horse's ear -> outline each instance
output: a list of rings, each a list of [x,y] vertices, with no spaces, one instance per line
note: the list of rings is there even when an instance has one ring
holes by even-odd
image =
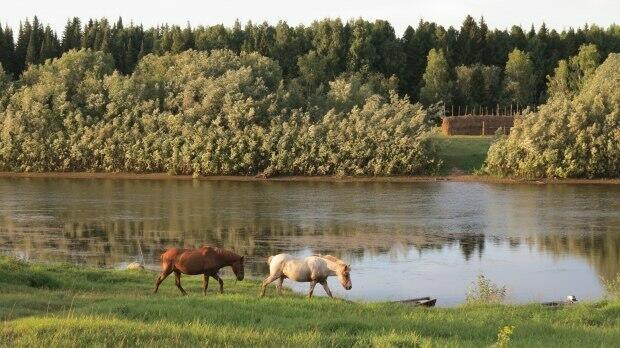
[[[241,256],[240,261],[244,262],[242,261],[244,261],[244,256]]]
[[[346,270],[349,271],[351,271],[351,267],[348,263],[346,266]]]

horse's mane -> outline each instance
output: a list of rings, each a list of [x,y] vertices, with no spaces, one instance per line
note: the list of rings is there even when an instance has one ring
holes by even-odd
[[[229,250],[221,248],[209,246],[203,246],[203,248],[209,248],[213,250],[216,253],[220,255],[225,259],[232,261],[240,260],[241,256]]]
[[[314,256],[322,258],[335,263],[344,265],[346,266],[347,264],[343,261],[331,255],[328,255],[316,254],[312,256]]]

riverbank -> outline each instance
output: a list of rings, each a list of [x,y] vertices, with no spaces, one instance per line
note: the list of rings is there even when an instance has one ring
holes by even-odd
[[[514,326],[514,332],[510,337],[510,345],[523,347],[536,346],[611,346],[620,341],[620,302],[614,301],[587,303],[552,309],[538,305],[512,306],[466,306],[455,308],[417,308],[391,303],[353,303],[337,299],[315,298],[308,300],[289,291],[281,298],[276,297],[274,288],[270,287],[266,298],[258,299],[259,283],[249,280],[239,282],[225,279],[225,295],[217,294],[213,283],[206,298],[201,293],[200,277],[183,277],[181,282],[190,295],[182,298],[171,279],[166,279],[157,295],[150,294],[155,273],[144,271],[118,271],[62,265],[31,264],[0,256],[0,319],[0,346],[123,346],[146,345],[257,346],[470,346],[475,347],[492,345],[497,341],[498,331],[505,326]]]
[[[196,177],[189,175],[171,175],[164,173],[147,173],[143,174],[127,173],[105,173],[83,172],[50,172],[38,173],[0,172],[0,177],[33,178],[61,178],[84,179],[120,179],[143,180],[188,180],[211,181],[254,181],[277,182],[400,182],[404,183],[427,182],[469,182],[515,184],[611,184],[616,185],[620,184],[620,178],[606,179],[518,179],[466,174],[462,175],[412,176],[377,177],[347,177],[325,176],[293,176],[273,177],[239,176],[202,176]]]

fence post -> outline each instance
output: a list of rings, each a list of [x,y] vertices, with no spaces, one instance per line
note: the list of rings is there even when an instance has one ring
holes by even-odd
[[[484,137],[485,133],[485,122],[483,119],[482,124],[482,134]]]

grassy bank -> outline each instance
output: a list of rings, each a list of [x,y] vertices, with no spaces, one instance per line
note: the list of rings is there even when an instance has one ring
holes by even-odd
[[[447,136],[439,134],[432,138],[439,151],[439,158],[443,161],[442,174],[446,175],[453,174],[471,174],[475,170],[481,168],[486,158],[488,150],[495,137],[491,136]]]
[[[282,298],[275,297],[275,290],[270,287],[267,298],[258,299],[258,282],[226,280],[226,294],[215,294],[213,283],[207,298],[201,295],[199,277],[183,277],[183,283],[190,296],[180,296],[171,279],[166,279],[158,295],[150,294],[154,276],[151,272],[86,269],[63,265],[28,264],[0,257],[0,319],[0,346],[18,346],[155,345],[192,345],[335,346],[406,346],[419,345],[442,346],[486,346],[496,343],[498,330],[505,326],[515,326],[510,344],[516,346],[611,346],[620,341],[620,302],[606,302],[576,305],[569,308],[551,309],[537,305],[442,308],[423,309],[388,303],[362,304],[324,298],[307,299],[289,292]]]

